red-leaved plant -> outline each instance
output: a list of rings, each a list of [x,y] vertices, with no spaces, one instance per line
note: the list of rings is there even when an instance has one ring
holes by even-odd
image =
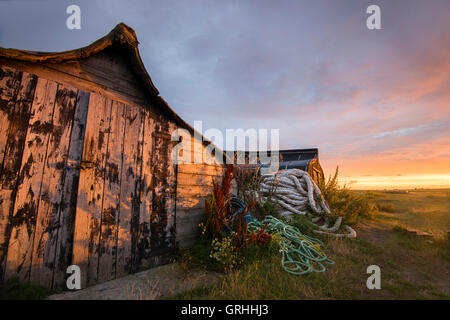
[[[213,178],[213,192],[211,196],[206,200],[206,206],[207,226],[210,232],[212,237],[219,237],[221,232],[228,221],[227,217],[228,209],[229,204],[231,199],[230,192],[231,188],[231,184],[233,177],[233,164],[227,164],[223,178],[221,184]]]
[[[247,212],[252,209],[255,204],[254,202],[250,205],[245,207],[243,211],[237,217],[237,227],[234,239],[235,246],[238,248],[244,248],[248,245],[253,244],[258,244],[262,245],[268,243],[271,239],[271,235],[265,232],[267,228],[268,224],[266,224],[263,228],[259,229],[255,232],[251,232],[249,235],[248,228],[248,221],[243,228],[242,221]]]

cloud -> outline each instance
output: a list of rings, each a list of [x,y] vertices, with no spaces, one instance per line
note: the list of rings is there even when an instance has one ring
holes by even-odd
[[[76,32],[65,29],[65,8],[71,1],[0,2],[0,46],[21,48],[30,50],[59,51],[83,46],[106,34],[116,23],[123,21],[135,28],[140,42],[141,55],[152,78],[164,98],[176,112],[191,124],[196,120],[204,120],[204,128],[280,128],[281,148],[319,147],[326,171],[331,171],[339,163],[343,172],[365,174],[397,174],[395,163],[407,164],[408,170],[432,170],[450,171],[444,164],[450,157],[450,20],[450,4],[447,0],[423,1],[379,1],[382,12],[382,30],[370,31],[365,27],[366,3],[353,1],[283,1],[275,4],[271,1],[258,1],[257,5],[239,1],[199,1],[187,3],[172,0],[162,1],[135,1],[131,3],[110,0],[107,7],[103,1],[79,1],[82,11],[82,29]],[[417,162],[435,164],[434,168],[423,166]]]

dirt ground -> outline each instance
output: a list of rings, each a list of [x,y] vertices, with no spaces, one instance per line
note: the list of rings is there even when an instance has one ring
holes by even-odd
[[[389,240],[391,231],[389,227],[385,225],[367,221],[363,221],[359,226],[358,231],[358,238],[372,243],[380,244],[384,243]]]
[[[188,273],[184,272],[177,263],[172,263],[138,273],[83,289],[75,291],[69,291],[59,294],[55,294],[48,297],[49,300],[148,300],[163,299],[178,293],[194,289],[199,286],[208,286],[213,284],[220,279],[220,274],[212,272],[199,271],[195,270]]]
[[[382,251],[378,258],[380,262],[384,260],[383,264],[389,273],[396,278],[417,286],[416,288],[422,288],[427,291],[431,288],[435,288],[444,294],[450,297],[450,265],[449,261],[436,256],[428,252],[420,250],[416,251],[392,249],[393,233],[389,225],[372,222],[365,222],[360,225],[358,232],[359,239],[376,244],[381,248],[385,247],[387,249]],[[434,240],[424,240],[429,243],[431,248]]]

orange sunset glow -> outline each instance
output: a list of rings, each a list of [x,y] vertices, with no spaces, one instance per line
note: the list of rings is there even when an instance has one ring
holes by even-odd
[[[336,159],[328,159],[321,157],[321,163],[325,172],[326,176],[334,174],[334,170],[337,162],[339,165],[339,175],[341,184],[344,184],[353,189],[359,189],[364,190],[371,189],[375,190],[386,189],[443,188],[450,188],[450,180],[449,159],[403,160],[394,161],[390,160],[376,160],[364,158],[356,160]]]

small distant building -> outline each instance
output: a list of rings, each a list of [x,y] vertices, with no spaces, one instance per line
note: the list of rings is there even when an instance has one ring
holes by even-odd
[[[308,172],[311,177],[315,182],[317,184],[324,180],[324,175],[323,170],[319,162],[319,153],[317,148],[310,148],[308,149],[299,149],[281,150],[279,151],[280,157],[280,170],[287,169],[291,169],[296,168]]]
[[[299,169],[308,172],[312,179],[317,184],[324,180],[324,175],[323,170],[319,162],[319,153],[317,148],[310,148],[308,149],[299,149],[279,150],[279,170],[292,169]],[[246,151],[243,154],[245,164],[241,164],[242,168],[254,169],[264,167],[269,167],[270,163],[261,158],[258,152]],[[268,150],[265,154],[269,160],[272,156],[272,152]],[[235,157],[238,164],[238,152],[234,151]]]

